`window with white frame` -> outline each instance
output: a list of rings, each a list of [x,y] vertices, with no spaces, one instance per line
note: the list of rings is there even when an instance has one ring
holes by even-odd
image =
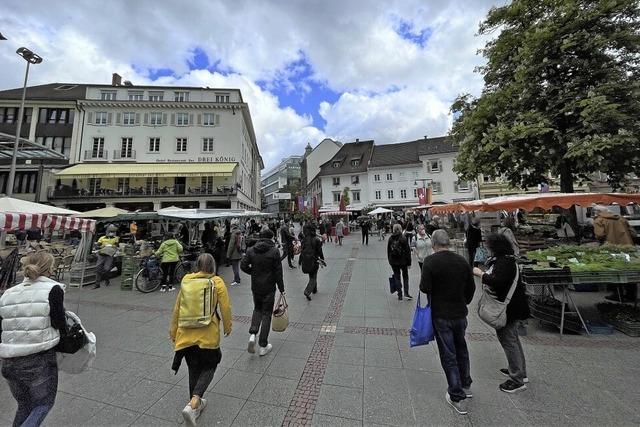
[[[360,197],[360,191],[353,191],[352,194],[352,200],[356,202],[360,202],[361,198]]]
[[[375,199],[377,200],[381,200],[382,196],[381,198],[381,192],[380,190],[376,190],[375,193]]]
[[[391,173],[387,173],[386,176],[386,180],[388,181],[392,181],[393,179],[393,174]]]
[[[174,101],[177,102],[188,102],[189,100],[189,92],[180,91],[176,91],[175,93],[174,91]]]
[[[428,171],[431,172],[442,172],[442,161],[441,161],[437,159],[432,159],[428,161]]]
[[[163,101],[164,93],[162,92],[156,92],[150,91],[149,94],[149,101],[154,101],[156,102]]]
[[[406,199],[407,197],[407,193],[406,189],[402,189],[401,191],[400,189],[400,198],[402,199]]]
[[[123,113],[122,123],[125,125],[134,125],[135,123],[135,113],[133,112],[127,112]]]
[[[334,169],[335,168],[339,168],[341,164],[341,162],[339,161],[334,161],[332,165]]]
[[[158,185],[158,177],[147,177],[146,180],[146,193],[149,194],[153,194],[157,193]]]
[[[202,152],[209,153],[213,152],[214,150],[214,138],[210,137],[206,137],[208,138],[203,138],[203,141]]]
[[[213,178],[215,177],[209,176],[205,176],[201,178],[201,188],[207,192],[211,192],[213,189]]]
[[[189,114],[187,113],[177,113],[176,116],[176,124],[179,126],[187,126],[189,123]]]
[[[354,185],[358,185],[359,183],[359,177],[358,175],[355,175],[351,176],[351,183]]]
[[[333,177],[332,180],[334,186],[340,185],[340,177]]]
[[[132,158],[133,156],[133,139],[128,137],[121,139],[121,148],[120,157],[123,158]]]
[[[101,91],[101,100],[116,100],[116,96],[117,92],[115,91]]]
[[[230,98],[229,94],[216,94],[216,103],[221,103],[226,102],[226,103],[230,102]]]
[[[413,198],[417,198],[418,197],[418,193],[417,188],[414,188],[413,191]]]
[[[339,203],[341,199],[341,193],[339,192],[333,192],[333,202],[335,203]]]
[[[379,174],[375,174],[374,176],[374,180],[375,182],[379,182],[380,180],[380,176]]]
[[[187,150],[187,138],[176,138],[176,152],[186,152]]]
[[[106,125],[107,123],[108,117],[108,113],[106,112],[96,112],[95,115],[95,124],[98,125]]]
[[[143,91],[129,91],[128,93],[128,97],[129,101],[142,101],[143,99],[143,95],[144,95]]]
[[[470,183],[467,181],[456,181],[454,185],[455,185],[456,191],[463,192],[469,191],[471,189],[470,187]]]
[[[394,190],[387,190],[387,195],[388,199],[393,199],[394,197]]]
[[[104,152],[104,138],[100,137],[96,138],[93,138],[92,154],[91,158],[103,158],[105,153]]]
[[[215,124],[215,114],[211,113],[204,113],[203,116],[203,126],[214,126]]]
[[[130,184],[130,179],[127,177],[123,178],[118,178],[118,187],[117,185],[118,192],[123,193],[127,193],[129,192]]]
[[[399,172],[399,181],[405,181],[406,179],[406,177],[405,172]]]
[[[154,153],[156,153],[160,151],[160,138],[156,137],[153,137],[149,138],[149,152]]]
[[[432,187],[433,194],[441,194],[442,192],[442,186],[441,182],[439,182],[433,181],[431,184],[431,189]]]
[[[360,160],[358,159],[352,159],[351,161],[351,165],[352,167],[356,167],[359,166],[360,162]]]
[[[163,121],[162,119],[163,117],[162,113],[158,112],[154,112],[150,113],[150,124],[153,125],[162,125]]]

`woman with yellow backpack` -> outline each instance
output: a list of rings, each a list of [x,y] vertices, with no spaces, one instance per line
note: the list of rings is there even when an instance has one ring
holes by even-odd
[[[206,400],[202,398],[213,378],[216,369],[221,360],[219,323],[222,319],[225,337],[231,333],[232,326],[231,305],[225,282],[215,274],[216,266],[212,255],[205,253],[199,256],[196,262],[196,273],[187,274],[183,279],[173,311],[170,332],[170,337],[174,344],[175,354],[172,369],[177,372],[184,357],[186,361],[189,374],[189,402],[181,412],[188,426],[195,426],[197,419],[206,405]]]

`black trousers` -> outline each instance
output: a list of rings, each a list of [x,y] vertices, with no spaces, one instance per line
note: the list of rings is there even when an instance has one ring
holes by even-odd
[[[178,261],[174,262],[165,262],[161,263],[161,268],[163,273],[162,280],[162,285],[167,285],[172,287],[174,285],[175,277],[175,272]]]
[[[368,246],[369,234],[368,230],[364,230],[363,228],[362,233],[362,244],[367,244]]]
[[[400,277],[402,272],[402,279],[404,291],[404,295],[409,295],[409,287],[408,266],[402,266],[392,265],[393,275],[397,283],[400,284]],[[403,295],[402,290],[399,290],[397,295],[401,296]]]
[[[270,330],[272,315],[275,299],[275,291],[264,295],[253,294],[254,307],[251,324],[249,331],[250,334],[259,334],[258,343],[260,347],[266,347],[268,343],[268,338]]]
[[[281,257],[281,261],[287,258],[288,263],[289,267],[293,267],[294,254],[293,251],[293,243],[283,243],[282,246],[283,252]]]
[[[188,367],[189,375],[189,399],[195,395],[202,397],[213,379],[217,367],[221,360],[222,356],[220,349],[202,349],[197,346],[192,346],[185,349],[185,359]]]
[[[310,273],[308,273],[309,279],[309,280],[304,292],[305,295],[309,295],[312,293],[317,292],[317,277],[318,271],[316,268],[316,270]]]

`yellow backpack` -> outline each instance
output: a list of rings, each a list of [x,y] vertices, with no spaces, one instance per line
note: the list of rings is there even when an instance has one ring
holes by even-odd
[[[208,326],[211,322],[214,314],[217,303],[216,292],[214,278],[196,278],[185,281],[181,284],[181,296],[178,317],[178,327],[183,328],[199,328]]]

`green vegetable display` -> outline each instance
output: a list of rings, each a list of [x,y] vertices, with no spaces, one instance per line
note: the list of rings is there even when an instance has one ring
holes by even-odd
[[[631,246],[608,245],[598,246],[588,246],[561,245],[543,250],[531,251],[526,254],[528,258],[542,263],[551,262],[556,264],[560,267],[569,267],[572,272],[607,271],[640,271],[640,254],[636,248]]]

